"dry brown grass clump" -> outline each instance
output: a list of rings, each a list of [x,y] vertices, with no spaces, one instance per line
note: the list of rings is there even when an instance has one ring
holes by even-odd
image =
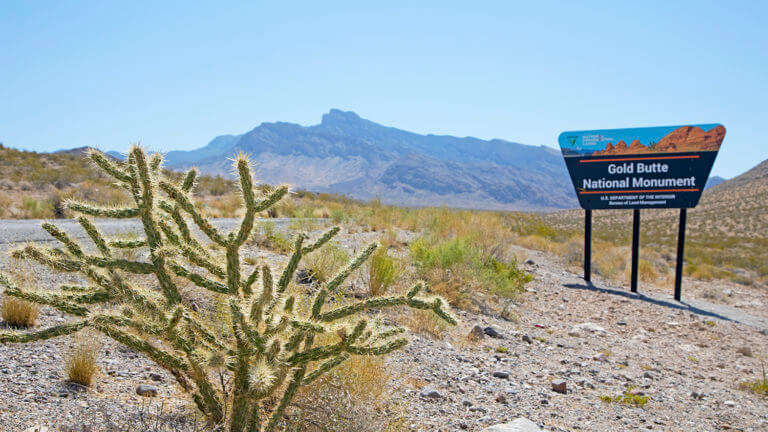
[[[98,356],[101,345],[97,335],[93,332],[83,331],[74,338],[75,346],[66,354],[65,363],[65,368],[67,375],[69,381],[86,386],[90,386],[94,376],[98,370],[97,363]]]
[[[1,308],[3,321],[10,327],[32,327],[35,323],[40,309],[38,305],[16,298],[17,297],[6,296],[3,300]]]
[[[433,319],[431,315],[428,311],[420,310],[412,310],[404,321],[405,324],[413,331],[419,334],[431,336],[436,339],[442,339],[448,329],[448,326],[443,324],[438,320]]]
[[[391,407],[386,406],[389,397],[389,382],[394,378],[386,367],[384,359],[376,356],[354,356],[309,387],[302,388],[294,401],[286,426],[288,430],[318,431],[360,432],[397,431],[401,430],[398,416],[384,415],[383,411],[385,407],[390,411]]]

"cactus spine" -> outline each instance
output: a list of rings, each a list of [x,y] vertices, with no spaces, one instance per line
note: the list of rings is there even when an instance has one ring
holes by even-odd
[[[245,213],[235,231],[224,234],[193,204],[191,193],[198,173],[193,168],[178,185],[163,173],[161,154],[147,155],[139,146],[133,146],[125,162],[116,162],[93,150],[89,159],[132,195],[135,207],[114,208],[69,201],[68,208],[82,215],[77,219],[99,252],[92,255],[57,226],[46,222],[42,227],[63,246],[58,249],[28,245],[10,252],[14,258],[34,260],[57,271],[78,274],[88,281],[86,285],[65,285],[54,291],[22,290],[8,277],[0,273],[0,282],[5,294],[49,306],[78,318],[73,321],[32,333],[0,332],[0,343],[25,343],[71,334],[89,326],[142,353],[172,373],[212,424],[225,424],[230,432],[271,431],[277,429],[298,388],[309,384],[354,355],[385,355],[406,345],[402,328],[372,328],[361,314],[368,310],[399,306],[432,311],[448,323],[456,324],[445,302],[438,298],[417,298],[421,285],[414,286],[406,295],[372,298],[340,306],[328,307],[327,300],[373,252],[377,245],[368,246],[341,272],[317,290],[305,317],[296,312],[297,300],[287,290],[302,258],[320,248],[340,231],[335,227],[307,245],[307,235],[298,234],[290,260],[275,281],[272,268],[262,263],[247,272],[240,260],[240,250],[252,233],[256,215],[275,205],[289,190],[281,186],[265,196],[258,196],[254,189],[249,161],[240,154],[235,161]],[[227,298],[229,330],[224,335],[210,329],[217,327],[189,308],[190,300],[181,296],[192,288],[211,291]],[[145,238],[129,241],[104,237],[89,217],[140,219]],[[116,250],[148,249],[148,259],[141,262],[117,258]],[[233,378],[231,390],[215,387],[212,373],[222,370]],[[325,333],[336,336],[336,342],[315,346],[315,335]],[[143,289],[136,277],[156,279],[156,290]],[[202,241],[193,236],[188,225],[190,220],[208,240]],[[216,244],[224,253],[213,252],[204,246],[205,242]]]

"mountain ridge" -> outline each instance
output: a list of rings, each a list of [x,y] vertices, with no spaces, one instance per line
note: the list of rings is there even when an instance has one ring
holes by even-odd
[[[356,199],[379,198],[387,204],[422,206],[443,205],[468,208],[503,210],[550,210],[576,207],[576,201],[560,152],[550,147],[526,145],[500,139],[484,140],[472,137],[456,137],[448,135],[420,134],[382,125],[363,118],[354,112],[332,109],[323,115],[319,124],[307,126],[285,122],[265,122],[243,134],[217,136],[206,146],[190,151],[173,151],[166,154],[166,162],[169,167],[181,169],[197,166],[203,173],[229,176],[232,170],[226,159],[241,151],[252,156],[255,162],[255,174],[259,180],[268,183],[288,183],[298,188],[321,192],[342,193]]]

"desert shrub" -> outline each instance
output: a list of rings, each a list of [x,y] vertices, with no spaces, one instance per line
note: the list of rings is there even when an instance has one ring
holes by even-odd
[[[460,237],[444,240],[426,236],[418,239],[410,245],[411,257],[421,276],[429,280],[431,289],[447,298],[454,306],[465,307],[468,294],[465,290],[467,287],[486,291],[504,297],[511,298],[523,290],[525,284],[532,280],[532,276],[519,268],[516,258],[503,259],[496,248],[482,248],[469,237]]]
[[[363,271],[364,277],[367,283],[370,295],[377,296],[385,294],[394,281],[399,277],[402,272],[402,265],[400,261],[388,255],[386,248],[382,247],[373,254],[367,263]]]
[[[396,420],[383,413],[390,392],[388,383],[394,378],[391,371],[380,357],[372,356],[358,356],[349,360],[312,385],[301,390],[297,396],[286,424],[286,430],[356,432],[375,432],[390,430],[390,425]]]
[[[434,319],[434,315],[424,311],[415,310],[410,312],[404,323],[413,331],[420,334],[430,336],[436,339],[442,339],[449,327],[450,326],[440,319]]]
[[[34,261],[60,272],[74,273],[88,280],[89,286],[65,286],[43,292],[20,287],[5,274],[0,274],[4,295],[52,307],[77,318],[37,332],[0,332],[0,343],[27,343],[77,333],[87,326],[141,353],[172,374],[213,426],[224,424],[230,432],[261,431],[268,432],[285,428],[285,417],[297,393],[357,355],[386,355],[408,344],[402,327],[369,322],[369,311],[396,307],[429,310],[451,324],[456,323],[442,298],[418,296],[423,286],[416,284],[403,295],[342,301],[336,297],[346,280],[363,265],[377,247],[375,243],[365,248],[330,280],[314,289],[289,290],[303,258],[315,253],[341,230],[334,227],[311,242],[306,234],[296,234],[289,261],[274,279],[271,265],[249,270],[240,265],[242,248],[253,233],[256,215],[275,205],[289,191],[283,186],[264,196],[255,192],[249,162],[242,154],[235,162],[245,214],[232,232],[223,233],[190,201],[197,173],[191,169],[181,181],[172,180],[161,168],[162,155],[148,155],[139,147],[132,148],[125,163],[115,163],[99,152],[91,152],[92,160],[123,187],[130,189],[134,202],[130,207],[99,207],[76,201],[67,202],[69,210],[81,214],[78,221],[96,248],[85,248],[54,224],[44,223],[42,228],[62,244],[59,249],[29,244],[11,251],[14,258]],[[114,258],[110,238],[105,238],[89,217],[139,218],[150,253],[148,259],[133,261]],[[210,330],[213,324],[191,306],[196,296],[220,295],[228,307],[223,323],[230,325],[226,333],[217,334]],[[192,222],[217,249],[205,248],[188,226]],[[218,374],[232,385],[219,389],[210,378]]]
[[[15,297],[5,296],[0,307],[3,310],[1,314],[4,322],[11,327],[29,327],[34,326],[40,309],[38,305]]]
[[[652,263],[644,259],[638,259],[638,277],[641,281],[648,282],[653,282],[657,280],[659,276],[657,272]]]
[[[65,370],[69,381],[86,386],[90,386],[94,376],[98,370],[97,363],[99,352],[101,345],[96,333],[88,331],[84,331],[74,336],[74,345],[65,356]]]
[[[345,264],[349,261],[349,255],[344,248],[340,246],[337,242],[330,242],[322,247],[318,252],[307,257],[306,262],[306,267],[313,279],[319,282],[326,282],[343,268]]]
[[[275,223],[270,221],[263,221],[258,223],[255,232],[252,237],[254,243],[259,246],[279,252],[287,252],[291,250],[292,245],[290,240],[286,234],[276,229]]]
[[[762,364],[762,377],[752,380],[744,381],[739,384],[739,387],[743,390],[749,391],[755,394],[764,396],[768,396],[768,375],[766,372],[764,364]]]

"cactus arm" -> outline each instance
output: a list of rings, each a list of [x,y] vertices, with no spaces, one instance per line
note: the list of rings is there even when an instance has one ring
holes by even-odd
[[[22,299],[31,302],[50,306],[63,312],[78,316],[84,317],[88,315],[90,311],[86,308],[82,306],[68,302],[62,297],[51,294],[35,293],[22,291],[17,288],[3,284],[6,286],[4,293],[8,295]]]
[[[262,318],[262,313],[264,309],[273,299],[273,282],[270,268],[268,265],[264,265],[261,270],[262,280],[262,290],[258,297],[253,300],[249,318],[251,323],[255,325],[261,322]]]
[[[121,208],[97,207],[75,201],[66,201],[66,207],[71,210],[82,214],[95,217],[112,218],[118,219],[133,218],[139,215],[139,208]]]
[[[39,331],[31,333],[0,332],[0,343],[24,343],[45,340],[52,338],[71,334],[77,332],[88,324],[86,320],[60,325],[52,327]]]
[[[189,315],[189,312],[186,312],[183,317],[184,320],[191,329],[194,332],[199,335],[208,343],[214,346],[219,349],[223,350],[228,349],[225,345],[220,342],[216,335],[202,324],[199,321],[196,317]]]
[[[110,257],[111,253],[109,248],[105,240],[91,220],[84,216],[80,216],[77,220],[99,250],[104,257]]]
[[[138,173],[140,185],[141,200],[139,204],[139,214],[150,250],[150,257],[156,278],[163,294],[170,306],[178,303],[182,300],[178,289],[172,281],[167,271],[165,256],[157,251],[163,246],[162,240],[153,211],[154,200],[153,185],[148,168],[144,151],[136,145],[131,152],[134,158],[135,173]],[[136,181],[134,177],[134,190]]]
[[[71,254],[76,258],[82,258],[84,254],[81,247],[74,241],[63,231],[56,226],[50,223],[43,223],[42,228],[55,238],[65,245]]]
[[[293,374],[291,380],[286,388],[280,401],[271,414],[267,423],[264,429],[267,432],[272,432],[282,417],[288,405],[295,395],[303,380],[306,370],[306,363],[296,369]],[[305,342],[304,349],[306,350],[310,350],[314,340],[313,336],[308,335]]]
[[[294,246],[294,252],[289,260],[288,264],[286,265],[277,284],[276,290],[270,303],[266,310],[267,315],[271,315],[272,311],[280,300],[281,296],[286,289],[293,278],[299,263],[302,257],[302,246],[303,242],[306,238],[306,236],[302,234],[298,234]]]
[[[194,222],[206,236],[214,242],[222,246],[226,246],[226,240],[212,224],[204,217],[198,211],[183,192],[169,182],[161,180],[158,184],[163,191],[167,193],[169,197],[175,201],[183,210],[192,216]]]
[[[181,191],[188,192],[194,187],[198,172],[196,168],[191,168],[186,174],[181,186]]]
[[[359,313],[366,310],[392,307],[399,306],[407,306],[414,309],[431,310],[437,314],[442,319],[452,325],[456,325],[456,320],[446,311],[444,301],[438,298],[429,301],[403,296],[388,296],[375,298],[362,301],[319,314],[318,319],[324,322],[330,322]]]
[[[109,247],[123,249],[134,249],[142,247],[147,246],[146,240],[127,240],[118,239],[114,240],[110,240],[108,243]]]
[[[98,150],[91,150],[88,155],[93,162],[97,165],[105,172],[117,180],[126,183],[130,181],[129,174],[117,167],[113,162],[108,159],[108,157]]]
[[[339,227],[333,227],[328,231],[321,236],[320,238],[310,245],[303,248],[302,253],[304,256],[318,249],[324,245],[339,233],[340,229]]]
[[[177,275],[185,278],[189,280],[199,287],[215,292],[225,294],[229,294],[229,288],[228,286],[204,277],[197,273],[191,272],[184,267],[170,260],[168,263],[169,268]]]
[[[195,356],[188,354],[187,357],[190,368],[190,373],[191,377],[198,389],[201,400],[197,407],[203,407],[201,411],[210,415],[211,419],[214,424],[220,423],[224,417],[223,407],[216,393],[200,363]]]
[[[83,260],[88,264],[107,269],[118,269],[127,271],[136,274],[150,274],[155,273],[156,269],[152,264],[143,262],[133,261],[122,259],[109,259],[93,256],[85,256]]]
[[[226,271],[226,277],[229,294],[236,294],[239,292],[239,288],[241,284],[240,275],[240,264],[239,247],[234,240],[234,234],[230,234],[231,241],[226,249],[226,262],[227,266]]]
[[[136,350],[144,353],[160,366],[168,370],[175,369],[188,372],[188,365],[180,358],[172,354],[162,350],[147,342],[118,328],[115,326],[103,321],[95,321],[92,326],[112,339],[120,343]]]
[[[333,293],[349,276],[353,272],[361,266],[370,256],[378,246],[376,243],[372,243],[361,253],[341,272],[328,282],[325,288],[329,293]]]
[[[311,372],[305,376],[302,382],[302,386],[306,386],[310,384],[321,376],[340,364],[349,359],[350,355],[346,353],[342,353],[323,362],[315,369]]]

